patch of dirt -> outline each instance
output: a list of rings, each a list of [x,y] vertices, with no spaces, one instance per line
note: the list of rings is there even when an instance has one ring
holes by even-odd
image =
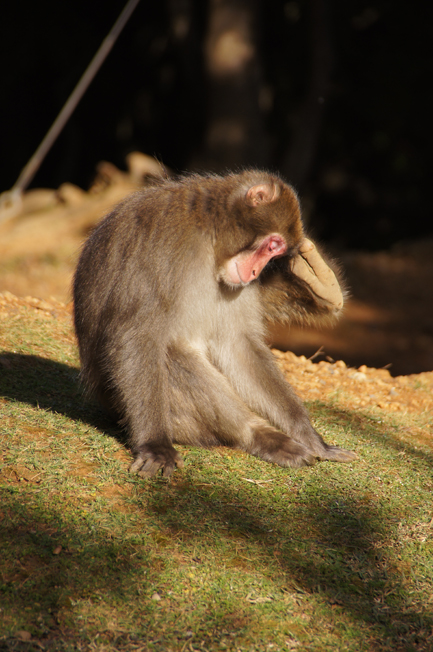
[[[272,329],[271,342],[276,347],[310,357],[320,350],[317,359],[344,360],[350,366],[389,367],[393,376],[433,370],[433,239],[403,243],[386,252],[333,252],[342,262],[352,295],[346,306],[344,315],[335,328],[320,329],[276,326]],[[57,190],[32,190],[24,195],[21,213],[0,223],[0,292],[8,291],[34,305],[45,316],[71,309],[70,292],[73,271],[83,242],[102,216],[125,196],[151,179],[148,174],[157,174],[149,158],[135,152],[135,162],[125,174],[108,163],[100,163],[94,185],[87,192],[66,183]],[[5,308],[0,302],[0,317]]]
[[[21,482],[28,483],[37,483],[41,482],[41,473],[39,473],[22,465],[17,465],[13,466],[5,466],[1,469],[0,474],[0,479],[9,483],[17,484]]]
[[[66,304],[52,297],[50,302],[46,301],[30,296],[18,297],[8,291],[0,292],[0,319],[20,315],[21,309],[24,306],[31,308],[39,314],[39,316],[54,317],[61,315],[70,317],[72,310],[72,303]]]
[[[284,352],[274,349],[273,352],[277,359],[279,366],[299,396],[304,400],[336,399],[339,409],[346,409],[352,411],[369,410],[377,413],[380,419],[381,413],[400,415],[423,415],[423,426],[414,425],[407,428],[407,436],[414,435],[433,448],[433,372],[425,372],[418,374],[392,377],[388,370],[372,368],[362,365],[358,368],[348,367],[344,361],[340,360],[333,363],[322,361],[315,363],[304,356],[299,357],[291,352]]]

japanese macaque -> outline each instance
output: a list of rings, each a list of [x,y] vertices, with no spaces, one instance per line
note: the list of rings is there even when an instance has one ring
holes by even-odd
[[[184,464],[173,443],[207,447],[219,445],[235,447],[286,468],[313,464],[317,460],[352,461],[357,454],[325,443],[309,422],[307,412],[278,368],[265,341],[267,322],[314,321],[337,316],[343,305],[343,294],[335,272],[304,233],[298,200],[293,189],[276,176],[255,169],[225,176],[186,176],[176,180],[163,180],[126,198],[100,223],[83,248],[74,279],[75,327],[79,345],[82,379],[127,430],[134,459],[130,469],[143,477],[153,476],[161,469],[165,477]]]

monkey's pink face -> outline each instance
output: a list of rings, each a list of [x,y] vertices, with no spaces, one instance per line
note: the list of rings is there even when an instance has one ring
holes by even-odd
[[[271,234],[260,240],[256,244],[252,249],[242,251],[227,261],[224,266],[223,280],[231,286],[246,285],[257,278],[265,266],[272,258],[282,256],[287,250],[287,245],[283,237],[278,234]]]

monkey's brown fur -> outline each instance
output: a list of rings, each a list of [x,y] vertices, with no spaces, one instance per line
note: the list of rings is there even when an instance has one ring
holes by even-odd
[[[128,430],[134,460],[131,469],[143,476],[153,475],[161,468],[167,477],[183,462],[173,443],[204,446],[223,445],[236,447],[282,466],[298,467],[322,459],[350,462],[356,454],[326,444],[311,425],[306,411],[278,369],[265,342],[265,321],[318,320],[338,313],[344,301],[336,278],[311,241],[304,236],[297,197],[293,189],[269,173],[253,170],[225,176],[191,176],[164,181],[130,196],[102,221],[84,246],[74,278],[75,326],[79,344],[83,380]]]

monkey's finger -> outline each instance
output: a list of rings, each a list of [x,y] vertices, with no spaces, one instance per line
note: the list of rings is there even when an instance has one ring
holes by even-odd
[[[338,310],[342,308],[344,304],[344,300],[342,292],[340,287],[335,277],[334,277],[331,282],[327,284],[320,283],[311,283],[310,286],[315,294],[323,299],[333,306]]]
[[[311,251],[316,248],[313,242],[307,238],[304,238],[299,248],[299,253],[303,254],[304,253]]]
[[[343,307],[344,301],[343,295],[341,289],[335,276],[333,274],[333,278],[326,284],[323,283],[313,284],[311,286],[313,290],[317,295],[336,307],[337,309],[341,309]]]
[[[307,263],[311,268],[315,275],[325,283],[329,282],[332,278],[336,277],[331,269],[326,263],[320,254],[314,246],[313,249],[302,252],[302,257]]]
[[[315,271],[304,256],[297,256],[294,260],[292,268],[293,273],[307,283],[315,294],[333,305],[338,309],[342,307],[344,302],[342,292],[337,280],[331,269],[325,263],[318,253],[317,255],[322,261],[329,273],[325,276],[316,275]]]
[[[312,268],[304,258],[303,256],[297,256],[293,262],[292,269],[293,273],[308,284],[315,294],[319,296],[323,296],[323,284],[319,278],[315,274]]]
[[[306,261],[303,256],[298,255],[293,261],[292,266],[292,272],[297,276],[308,283],[310,286],[313,282],[317,284],[318,280],[316,276],[313,272],[313,269]]]
[[[340,287],[332,269],[328,266],[311,241],[306,239],[303,241],[311,244],[312,248],[303,252],[302,255],[295,258],[293,271],[299,276],[311,284],[315,284],[318,289],[319,286],[314,279],[314,275],[322,286],[327,287]],[[303,261],[307,265],[302,265]],[[298,268],[298,273],[294,270]],[[311,278],[308,280],[308,275]]]

